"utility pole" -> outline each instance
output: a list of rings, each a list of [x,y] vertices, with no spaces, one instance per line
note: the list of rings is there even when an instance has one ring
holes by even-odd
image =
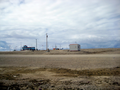
[[[11,51],[11,45],[9,45],[9,51]]]
[[[46,51],[48,48],[48,36],[46,32]]]
[[[61,48],[61,43],[60,45],[60,50]]]
[[[20,47],[20,52],[22,49],[22,42],[20,42],[21,46]]]
[[[37,49],[37,38],[36,40],[36,51]]]
[[[42,46],[42,51],[43,49],[43,44]]]

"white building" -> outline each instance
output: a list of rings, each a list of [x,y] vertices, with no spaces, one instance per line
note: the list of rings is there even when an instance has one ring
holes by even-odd
[[[72,51],[80,51],[80,45],[78,44],[70,44],[69,46],[69,50]]]

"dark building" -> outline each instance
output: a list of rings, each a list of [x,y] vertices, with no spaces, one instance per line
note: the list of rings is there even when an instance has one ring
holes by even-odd
[[[35,47],[27,47],[27,45],[25,45],[21,48],[24,50],[35,50]]]

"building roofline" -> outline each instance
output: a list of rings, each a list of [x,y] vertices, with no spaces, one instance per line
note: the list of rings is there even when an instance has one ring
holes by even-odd
[[[68,44],[71,45],[80,45],[78,44]]]

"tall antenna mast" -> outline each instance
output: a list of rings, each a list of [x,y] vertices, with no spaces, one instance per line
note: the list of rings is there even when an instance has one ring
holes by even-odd
[[[46,51],[48,48],[48,36],[46,32]]]
[[[36,40],[36,51],[37,49],[37,38]]]

